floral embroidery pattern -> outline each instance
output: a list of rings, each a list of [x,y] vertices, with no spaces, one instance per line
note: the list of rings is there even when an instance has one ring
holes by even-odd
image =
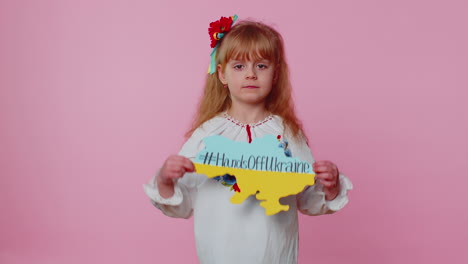
[[[240,192],[240,189],[237,184],[235,176],[227,174],[223,175],[214,177],[213,179],[217,180],[219,182],[223,185],[227,187],[231,187],[230,191],[231,190],[233,190],[236,192]]]
[[[279,143],[278,147],[283,149],[284,151],[285,156],[290,157],[292,157],[292,154],[289,148],[289,144],[287,140],[288,139],[283,138],[283,140],[281,140],[281,135],[278,135],[277,138],[280,143]]]

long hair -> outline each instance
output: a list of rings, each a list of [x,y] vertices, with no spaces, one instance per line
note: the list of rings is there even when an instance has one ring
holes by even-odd
[[[267,97],[265,105],[267,110],[273,114],[282,117],[284,128],[295,137],[302,133],[303,135],[302,125],[295,113],[289,76],[288,66],[285,59],[284,46],[283,40],[280,34],[274,29],[260,22],[248,21],[242,21],[234,25],[228,33],[221,39],[216,56],[216,65],[221,65],[222,71],[224,71],[227,63],[232,59],[251,60],[266,59],[274,63],[275,71],[275,80],[271,92]],[[190,136],[193,131],[205,122],[230,108],[232,102],[230,97],[229,90],[225,88],[219,79],[217,73],[207,75],[203,96],[199,104],[197,113],[191,128],[185,136]]]

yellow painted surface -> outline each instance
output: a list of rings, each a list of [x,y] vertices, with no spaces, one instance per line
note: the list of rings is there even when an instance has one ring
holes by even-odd
[[[235,204],[240,204],[251,195],[256,195],[257,199],[263,201],[259,204],[266,209],[266,215],[273,215],[281,211],[285,211],[289,210],[289,206],[280,204],[279,199],[291,195],[297,194],[303,190],[305,186],[314,184],[314,180],[315,174],[311,173],[301,173],[281,172],[263,171],[223,167],[195,163],[196,172],[200,174],[204,174],[211,178],[226,174],[235,175],[240,192],[235,192],[230,201]]]

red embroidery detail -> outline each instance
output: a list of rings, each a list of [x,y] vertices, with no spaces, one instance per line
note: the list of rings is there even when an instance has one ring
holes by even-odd
[[[237,192],[241,192],[240,188],[238,186],[236,182],[233,186],[232,186],[236,193]]]
[[[279,141],[281,139],[281,135],[278,135],[277,138]]]
[[[248,125],[246,125],[246,128],[248,136],[248,142],[251,143],[252,141],[251,133],[250,128],[250,126]]]
[[[248,124],[245,124],[241,123],[230,116],[226,113],[225,112],[224,116],[226,119],[230,121],[234,124],[238,126],[244,127]],[[264,120],[254,124],[249,124],[251,128],[253,128],[261,125],[273,119],[273,115],[270,115]]]

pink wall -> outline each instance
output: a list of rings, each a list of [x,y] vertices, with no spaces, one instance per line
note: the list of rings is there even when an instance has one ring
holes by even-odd
[[[300,263],[467,263],[468,228],[466,159],[467,153],[468,38],[466,33],[468,5],[465,1],[370,0],[281,2],[240,0],[222,3],[218,1],[82,1],[0,1],[0,263],[196,263],[196,254],[191,221],[166,218],[150,204],[141,187],[169,155],[178,151],[201,92],[210,52],[207,24],[223,15],[238,14],[240,18],[253,17],[276,26],[285,39],[295,92],[296,106],[312,142],[311,146],[316,158],[333,160],[353,181],[356,189],[350,194],[351,202],[343,211],[331,216],[301,218]]]

